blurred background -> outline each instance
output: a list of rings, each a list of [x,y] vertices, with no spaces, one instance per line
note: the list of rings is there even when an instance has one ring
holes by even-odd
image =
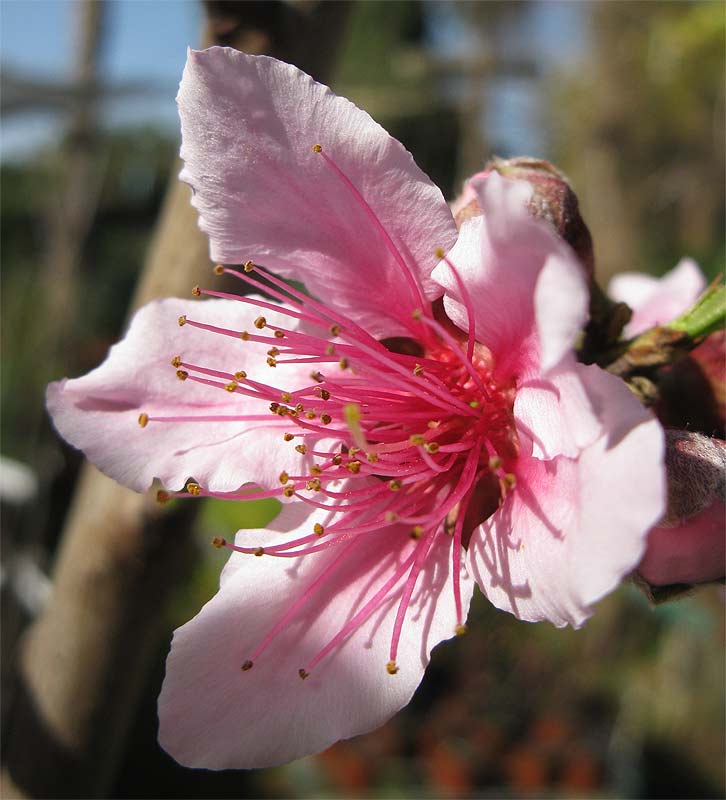
[[[290,59],[365,109],[406,145],[448,198],[491,156],[533,155],[551,160],[570,176],[593,236],[600,283],[624,268],[662,274],[688,254],[713,278],[724,264],[724,41],[726,6],[719,2],[322,2],[13,2],[1,2],[2,366],[2,720],[6,797],[212,798],[263,797],[547,797],[710,798],[724,795],[724,590],[714,586],[653,610],[635,588],[627,585],[600,604],[594,618],[578,633],[521,623],[475,598],[467,637],[440,646],[412,704],[380,730],[276,770],[212,773],[181,769],[157,746],[155,704],[171,633],[214,593],[224,556],[206,545],[210,537],[264,524],[277,512],[274,504],[173,503],[161,509],[108,483],[53,434],[42,404],[47,381],[88,372],[121,334],[130,308],[152,297],[187,292],[208,274],[206,243],[196,229],[186,187],[177,184],[179,135],[174,98],[188,47],[216,42]]]

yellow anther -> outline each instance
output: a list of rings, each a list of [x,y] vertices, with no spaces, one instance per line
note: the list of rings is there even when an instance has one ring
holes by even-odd
[[[286,471],[282,471],[279,476],[279,480],[282,485],[287,484],[289,480],[289,476],[287,472]]]
[[[401,489],[402,485],[401,480],[397,479],[393,479],[388,482],[389,489],[392,491],[397,491]]]
[[[413,369],[413,373],[415,376],[419,376],[423,375],[424,371],[423,367],[420,364],[416,363]]]
[[[320,144],[314,144],[312,148],[313,152],[317,153],[321,153],[323,148]]]
[[[423,527],[420,525],[414,525],[410,532],[410,539],[417,540],[421,539],[423,532]]]
[[[250,260],[248,260],[244,263],[243,268],[246,273],[248,273],[254,270],[254,263]]]
[[[341,358],[338,363],[339,367],[341,370],[345,370],[349,367],[349,363],[348,359],[344,358]]]
[[[275,330],[274,333],[274,337],[280,339],[284,338],[285,337],[285,333],[283,331],[279,330]]]
[[[360,451],[360,447],[358,447],[353,446],[349,448],[348,453],[349,457],[352,458]]]
[[[386,669],[389,675],[394,675],[400,670],[394,661],[389,661],[386,666]]]
[[[222,548],[227,544],[226,539],[220,537],[216,537],[211,540],[211,545],[218,549]]]
[[[315,412],[308,410],[310,411],[305,412],[305,417],[309,420],[314,420],[316,416]]]
[[[285,433],[283,437],[284,441],[288,442],[292,441],[295,437],[294,438],[294,434],[289,433]]]
[[[292,399],[292,394],[284,390],[281,394],[281,400],[286,403],[289,403]]]
[[[193,287],[191,291],[192,295],[197,297],[201,295],[201,290],[199,286],[198,285]]]
[[[213,268],[213,271],[217,276],[221,276],[225,272],[225,268],[222,264],[218,264]]]
[[[409,438],[410,444],[417,446],[423,446],[427,443],[425,437],[421,434],[412,434]]]
[[[366,458],[369,463],[377,463],[379,460],[379,455],[376,453],[366,453]]]
[[[492,456],[488,462],[488,466],[490,470],[495,471],[500,468],[502,463],[502,459],[498,456]]]
[[[319,523],[315,523],[313,528],[314,534],[318,536],[322,536],[324,533],[324,527],[323,525]]]
[[[265,551],[263,547],[257,547],[253,552],[254,556],[259,557],[263,556],[265,553]]]
[[[346,465],[349,472],[353,474],[358,474],[360,471],[361,465],[360,461],[355,460],[350,462]]]
[[[516,476],[511,473],[507,473],[504,477],[504,482],[507,488],[511,489],[515,488],[516,484]]]
[[[241,670],[244,671],[249,671],[253,666],[253,662],[250,660],[246,660],[241,666]]]
[[[267,351],[267,355],[274,357],[278,356],[280,354],[280,350],[276,347],[272,347]]]
[[[295,411],[299,413],[301,413],[304,411],[304,407],[302,403],[297,403],[295,407]]]
[[[138,423],[141,428],[145,428],[148,424],[149,420],[148,414],[144,413],[141,413],[138,418]]]
[[[437,247],[434,252],[435,252],[435,256],[440,260],[443,259],[444,255],[444,251],[441,247]]]
[[[261,330],[262,329],[266,326],[267,322],[264,316],[260,316],[255,319],[253,324],[256,328]]]
[[[329,327],[329,331],[332,336],[336,337],[340,334],[341,330],[341,329],[340,325],[334,324]]]
[[[185,325],[187,320],[186,315],[181,315],[178,319],[178,324],[180,327]]]
[[[310,469],[310,473],[315,476],[318,476],[322,474],[322,469],[319,465],[315,464],[313,465],[312,465]]]
[[[422,318],[423,314],[421,309],[415,309],[412,313],[412,318],[416,320],[420,320]]]
[[[465,635],[467,632],[467,626],[464,624],[457,624],[455,628],[455,632],[456,636],[460,637]]]
[[[186,371],[180,369],[176,371],[176,375],[179,380],[184,381],[189,377],[189,373]]]
[[[247,377],[247,373],[243,370],[237,371],[234,375],[235,380],[240,381],[244,381]]]
[[[169,502],[171,497],[168,491],[162,490],[158,490],[156,494],[156,501],[160,504],[165,504]]]
[[[189,481],[186,485],[185,489],[187,493],[193,496],[199,496],[201,489],[200,485],[193,481]]]
[[[298,412],[294,409],[284,408],[284,412],[288,415],[294,418],[298,416]],[[282,413],[281,416],[283,415]]]
[[[480,405],[479,401],[475,400],[473,400],[469,402],[469,406],[473,409],[477,409]]]
[[[312,478],[306,482],[306,488],[308,491],[312,491],[316,492],[320,491],[321,487],[321,481],[317,478]]]
[[[229,392],[231,393],[235,392],[238,387],[238,383],[234,380],[226,384],[224,388]]]
[[[332,417],[328,414],[325,414],[325,413],[321,415],[320,420],[322,424],[327,425],[331,423],[332,419]]]
[[[295,447],[295,450],[299,453],[304,455],[307,451],[307,448],[305,444],[300,444]]]
[[[440,426],[440,422],[436,420],[431,420],[427,422],[427,427],[430,429],[434,429]]]
[[[342,460],[342,455],[340,454],[336,454],[332,459],[332,463],[337,466],[341,464]]]
[[[423,446],[427,453],[432,454],[438,453],[440,448],[439,443],[435,442],[429,442]]]
[[[274,368],[277,364],[276,360],[272,357],[267,357],[266,361],[268,365],[269,366]]]
[[[180,367],[181,363],[181,357],[179,356],[175,356],[170,362],[173,367],[178,368]]]
[[[326,346],[325,350],[325,354],[331,356],[335,353],[335,345],[331,343],[330,343]]]
[[[387,511],[384,516],[385,520],[387,523],[391,523],[395,522],[398,518],[398,514],[396,512],[392,511]]]
[[[293,496],[295,492],[295,489],[293,485],[287,485],[283,490],[283,495],[288,498],[294,497]]]
[[[310,373],[310,378],[315,381],[319,383],[323,381],[323,377],[321,373],[318,371],[314,371]]]
[[[242,331],[240,334],[240,338],[244,341],[248,341],[249,339],[249,333],[246,331]]]
[[[270,403],[269,408],[272,413],[277,413],[280,407],[280,403],[274,401]]]
[[[302,668],[298,669],[298,674],[301,679],[304,680],[309,676],[309,672]]]

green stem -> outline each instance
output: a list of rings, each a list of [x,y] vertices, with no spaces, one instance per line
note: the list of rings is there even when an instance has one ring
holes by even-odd
[[[666,326],[673,330],[685,332],[692,340],[700,341],[715,331],[726,328],[726,288],[723,284],[723,280],[719,278],[711,284],[690,309]]]

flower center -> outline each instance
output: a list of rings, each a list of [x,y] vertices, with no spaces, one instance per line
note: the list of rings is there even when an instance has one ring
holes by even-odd
[[[280,437],[301,456],[299,474],[279,473],[280,486],[226,493],[209,491],[192,479],[178,496],[207,496],[236,500],[251,500],[267,497],[298,500],[329,513],[325,525],[316,523],[308,533],[281,544],[241,547],[219,538],[214,545],[254,556],[297,558],[336,548],[343,551],[369,533],[406,526],[410,537],[398,569],[299,674],[304,677],[395,593],[401,595],[390,648],[389,672],[395,674],[398,642],[416,582],[436,541],[445,536],[450,540],[458,634],[464,631],[460,590],[461,554],[474,528],[494,511],[502,496],[514,488],[513,466],[518,450],[512,415],[513,388],[496,384],[488,351],[476,343],[469,359],[464,338],[439,312],[414,312],[412,323],[420,338],[377,341],[354,323],[248,262],[243,270],[216,267],[273,297],[277,302],[195,288],[194,294],[233,298],[259,311],[249,330],[230,330],[182,316],[178,323],[248,342],[277,377],[284,378],[285,366],[313,365],[307,384],[299,387],[251,379],[245,371],[223,372],[175,356],[172,361],[179,378],[259,401],[260,413],[195,417],[140,416],[140,423],[233,420],[265,421],[280,428]],[[325,580],[307,588],[244,664],[245,672]],[[293,325],[272,324],[263,315],[270,310],[281,312]]]
[[[340,562],[366,537],[390,528],[392,543],[401,542],[395,570],[375,587],[360,608],[298,673],[302,679],[324,658],[343,644],[378,608],[397,599],[387,671],[397,673],[396,657],[405,619],[419,577],[435,545],[450,542],[452,581],[458,634],[465,632],[461,594],[462,554],[474,528],[494,511],[504,495],[515,488],[513,469],[518,447],[512,413],[514,389],[494,381],[491,354],[476,341],[473,307],[459,274],[447,259],[468,314],[469,330],[466,337],[447,319],[440,304],[430,305],[410,268],[364,198],[318,144],[314,148],[362,208],[390,252],[418,309],[407,317],[393,309],[392,316],[410,335],[380,342],[355,322],[248,261],[241,270],[217,265],[216,274],[229,273],[272,300],[197,288],[192,293],[230,299],[252,306],[258,314],[249,330],[233,330],[181,316],[178,323],[247,342],[283,381],[253,379],[244,371],[222,371],[175,356],[172,360],[178,378],[225,391],[246,401],[246,413],[196,416],[139,416],[141,427],[153,422],[230,421],[266,422],[279,428],[281,438],[300,455],[295,475],[281,469],[278,486],[224,493],[207,490],[192,479],[178,496],[209,496],[233,500],[294,499],[326,513],[307,533],[282,543],[243,547],[217,537],[215,546],[258,557],[301,558],[332,550],[316,575],[240,667],[246,672],[316,593],[324,591]],[[295,370],[294,385],[285,385],[285,368]],[[299,380],[301,365],[311,365],[308,379]],[[160,492],[161,501],[171,494]]]

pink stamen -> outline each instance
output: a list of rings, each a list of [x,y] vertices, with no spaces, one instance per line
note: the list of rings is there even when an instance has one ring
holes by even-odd
[[[402,273],[408,284],[410,290],[421,308],[428,308],[429,306],[420,284],[376,214],[352,182],[325,151],[321,149],[320,154],[353,196],[383,240],[385,245],[400,268]]]
[[[456,281],[458,289],[467,312],[468,326],[467,358],[470,363],[473,360],[474,346],[476,338],[474,309],[471,297],[458,271],[448,257],[444,255],[444,260],[454,277]]]
[[[390,649],[390,661],[395,664],[397,652],[406,612],[410,604],[413,591],[421,571],[425,564],[427,556],[433,544],[436,532],[435,528],[431,528],[417,546],[417,552],[400,600],[394,624]]]
[[[382,605],[391,589],[397,584],[410,568],[414,561],[417,550],[414,550],[393,575],[376,593],[325,646],[305,667],[305,671],[309,672],[329,653],[337,647],[352,633],[356,630]]]
[[[179,323],[249,343],[240,350],[241,364],[215,364],[215,368],[175,358],[178,378],[229,392],[226,402],[216,401],[225,413],[215,414],[213,405],[199,407],[201,414],[141,415],[138,423],[143,427],[150,422],[257,422],[280,428],[280,435],[301,457],[296,468],[280,473],[281,486],[219,493],[191,483],[185,492],[168,494],[246,501],[267,498],[294,499],[327,513],[328,522],[289,540],[266,546],[246,547],[224,542],[229,550],[252,556],[300,559],[336,551],[256,647],[250,658],[255,661],[315,593],[321,592],[356,544],[382,531],[379,542],[402,549],[388,578],[383,578],[383,564],[360,599],[360,609],[347,620],[301,672],[301,677],[347,640],[376,610],[397,601],[391,637],[389,673],[396,674],[395,660],[415,591],[433,550],[445,540],[451,551],[452,589],[458,626],[464,621],[461,593],[461,554],[466,511],[474,496],[479,476],[489,472],[499,480],[503,497],[514,483],[497,452],[511,454],[514,432],[510,389],[498,386],[486,363],[475,357],[476,330],[473,303],[461,276],[446,257],[468,316],[467,347],[436,320],[412,269],[364,198],[329,156],[323,158],[364,211],[396,263],[421,310],[404,320],[423,351],[419,357],[392,352],[356,323],[249,262],[244,271],[220,267],[273,300],[198,289],[194,293],[236,300],[258,312],[280,312],[285,318],[261,314],[248,322],[250,333],[182,317]],[[245,369],[256,356],[273,369],[275,384],[248,377]],[[244,396],[271,405],[265,414],[229,413]],[[412,548],[400,529],[401,524],[411,526]],[[311,364],[310,381],[299,377],[303,364]],[[289,390],[285,388],[286,370],[296,373]]]

